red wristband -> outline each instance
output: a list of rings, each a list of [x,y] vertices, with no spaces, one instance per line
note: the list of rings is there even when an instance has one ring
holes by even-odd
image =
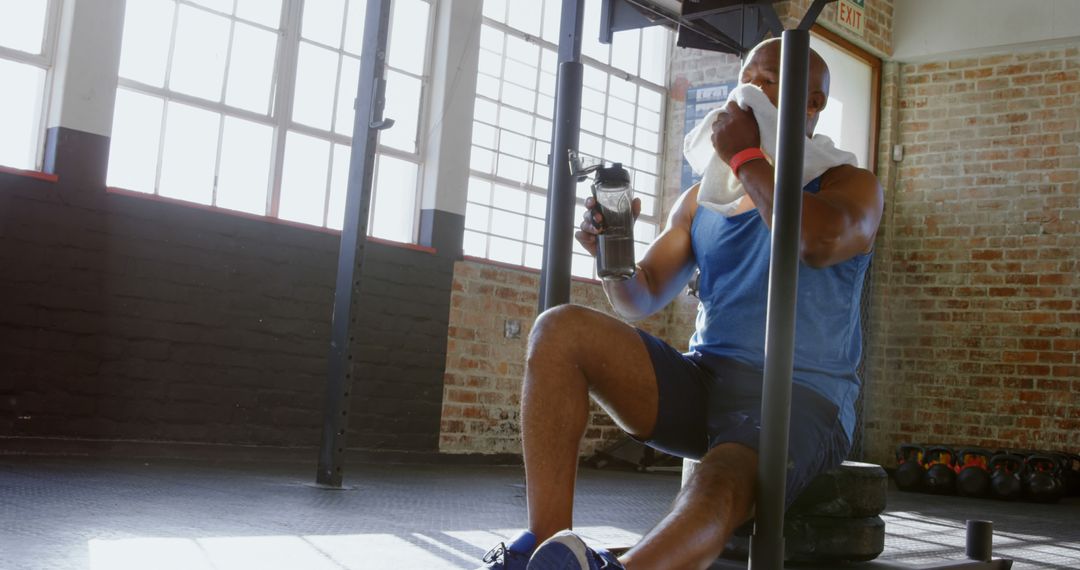
[[[730,160],[729,164],[732,171],[737,175],[740,168],[748,162],[759,159],[764,159],[767,157],[761,149],[762,148],[752,147],[743,150],[735,154]]]

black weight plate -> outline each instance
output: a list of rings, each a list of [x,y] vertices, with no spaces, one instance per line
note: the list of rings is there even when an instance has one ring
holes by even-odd
[[[792,562],[861,562],[875,559],[884,550],[885,524],[879,516],[852,518],[798,516],[785,518],[785,550],[786,560]],[[725,558],[745,559],[749,556],[750,529],[744,526],[729,541],[723,554]]]
[[[792,516],[813,516],[857,518],[874,516],[884,511],[886,504],[886,496],[888,485],[888,475],[879,465],[846,461],[837,468],[818,475],[792,505],[787,513]]]

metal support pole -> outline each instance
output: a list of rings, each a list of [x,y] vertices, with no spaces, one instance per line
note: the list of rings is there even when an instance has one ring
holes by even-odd
[[[323,428],[316,481],[318,485],[336,488],[341,488],[343,476],[343,459],[348,421],[351,388],[358,367],[353,355],[350,328],[357,323],[353,312],[353,302],[360,292],[360,272],[364,258],[378,135],[378,131],[392,126],[393,122],[382,118],[385,101],[385,62],[391,0],[370,0],[367,7],[358,83],[343,230],[341,234],[333,311]]]
[[[549,157],[549,176],[544,247],[539,296],[539,310],[543,311],[555,306],[569,302],[572,253],[572,233],[577,182],[571,173],[569,163],[569,151],[577,149],[579,138],[583,76],[583,67],[580,61],[584,6],[584,0],[563,0],[560,29],[559,60],[551,150]]]
[[[804,30],[786,30],[782,34],[778,134],[774,195],[762,407],[763,422],[760,437],[755,528],[751,541],[750,568],[756,570],[777,570],[783,567],[784,557],[783,533],[789,421],[793,362],[802,201],[802,178],[804,158],[809,58],[809,32]]]

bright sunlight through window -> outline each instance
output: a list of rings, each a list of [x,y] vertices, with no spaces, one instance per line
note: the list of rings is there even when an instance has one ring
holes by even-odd
[[[110,186],[333,229],[342,228],[366,0],[141,0],[127,3],[108,179]],[[381,132],[369,234],[401,242],[415,242],[424,84],[430,33],[430,0],[394,0],[388,54],[386,115],[396,121],[394,128]]]
[[[0,96],[0,165],[22,169],[39,169],[45,116],[43,112],[49,71],[52,65],[55,23],[57,6],[54,0],[0,0]]]
[[[485,0],[473,134],[464,244],[465,254],[537,269],[541,265],[545,223],[548,168],[556,78],[560,0],[517,2],[510,0]],[[631,171],[636,196],[642,199],[642,214],[634,228],[638,258],[657,233],[661,137],[670,32],[660,27],[615,33],[613,47],[598,43],[601,0],[586,0],[582,53],[585,70],[579,150],[585,155],[621,163]],[[596,277],[593,259],[575,241],[572,275],[589,278]],[[588,182],[578,186],[579,204],[590,194]]]

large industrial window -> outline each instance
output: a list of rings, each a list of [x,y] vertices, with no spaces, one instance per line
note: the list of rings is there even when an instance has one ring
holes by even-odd
[[[56,22],[59,11],[59,0],[13,0],[0,2],[0,165],[21,169],[39,169],[41,164],[42,136],[44,130],[46,93],[55,47]]]
[[[549,144],[552,132],[561,0],[518,2],[511,0],[484,0],[482,26],[464,246],[465,254],[537,269],[541,265],[545,223]],[[622,163],[631,171],[636,195],[642,199],[642,214],[635,227],[639,259],[658,228],[663,113],[670,31],[659,27],[615,33],[613,47],[598,42],[601,0],[587,0],[582,51],[585,70],[579,151],[589,156]],[[596,277],[593,259],[575,243],[572,271],[578,277]],[[579,203],[589,194],[588,183],[578,186]]]
[[[127,2],[108,180],[110,186],[339,230],[342,225],[366,0],[140,0]],[[405,242],[415,241],[417,220],[421,116],[430,29],[431,0],[394,0],[389,41],[386,115],[397,123],[381,134],[369,231],[374,236]]]

